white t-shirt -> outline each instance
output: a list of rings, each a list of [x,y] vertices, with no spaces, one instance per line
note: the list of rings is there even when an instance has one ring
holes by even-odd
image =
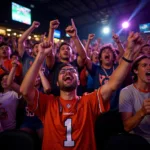
[[[119,100],[119,112],[132,112],[134,116],[138,110],[139,111],[142,107],[144,100],[150,98],[150,92],[142,92],[137,89],[133,86],[133,84],[130,85],[121,90]],[[137,127],[136,126],[133,130],[134,133],[142,136],[143,137],[150,143],[150,115],[146,115]]]
[[[18,100],[19,98],[17,93],[13,91],[9,91],[5,93],[0,93],[0,110],[2,111],[6,111],[7,113],[7,117],[5,119],[1,120],[0,121],[1,126],[3,130],[12,129],[14,129],[16,126],[16,112],[19,100],[18,102]]]

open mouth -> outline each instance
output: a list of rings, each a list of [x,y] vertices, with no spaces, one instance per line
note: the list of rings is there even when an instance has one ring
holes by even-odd
[[[68,76],[64,78],[64,81],[72,81],[72,77],[70,76]]]
[[[111,58],[107,55],[106,57],[105,55],[105,59],[108,59]]]
[[[146,72],[146,76],[149,76],[150,78],[150,72]]]

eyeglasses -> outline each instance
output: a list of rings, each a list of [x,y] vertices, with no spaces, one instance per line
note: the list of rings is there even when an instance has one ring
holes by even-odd
[[[64,74],[68,72],[75,73],[77,73],[77,70],[74,68],[64,68],[66,69],[61,69],[59,73],[60,74]]]

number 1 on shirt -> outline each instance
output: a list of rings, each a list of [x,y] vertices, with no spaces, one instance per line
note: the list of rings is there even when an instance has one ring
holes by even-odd
[[[66,140],[64,142],[64,146],[67,147],[71,147],[75,146],[75,143],[72,139],[72,120],[70,118],[65,121],[65,126],[67,131],[66,134]]]

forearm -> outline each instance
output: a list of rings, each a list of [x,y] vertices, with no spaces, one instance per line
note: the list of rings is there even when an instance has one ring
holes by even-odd
[[[41,80],[43,88],[45,93],[47,93],[51,91],[50,83],[49,82],[45,76],[43,72],[39,72],[39,73]]]
[[[127,62],[122,59],[120,62],[119,66],[118,66],[110,78],[109,83],[110,88],[114,91],[118,89],[126,77],[132,66],[132,63]],[[123,56],[127,59],[129,60],[133,60],[133,54],[127,50],[126,50]]]
[[[144,115],[140,109],[137,113],[136,111],[136,114],[133,116],[123,121],[125,131],[129,132],[139,125],[142,120],[144,117]]]
[[[52,68],[54,65],[55,61],[55,57],[54,52],[50,52],[52,53],[48,56],[46,56],[46,64],[49,69],[53,69]]]
[[[78,36],[74,36],[76,37],[72,37],[73,40],[77,49],[77,52],[82,59],[83,60],[85,60],[87,57],[85,49]]]
[[[91,41],[88,39],[85,46],[86,54],[87,52],[88,57],[90,57],[89,54],[88,49],[89,51],[89,46]]]
[[[44,60],[45,56],[41,54],[41,56],[38,52],[38,55],[37,55],[35,60],[31,66],[26,74],[22,83],[21,86],[20,90],[22,94],[26,97],[28,97],[28,93],[29,94],[33,91],[34,87],[35,80],[38,72],[39,72],[40,67]]]
[[[23,43],[28,37],[35,28],[31,26],[22,34],[23,35],[19,38],[18,42],[20,43]]]
[[[118,60],[122,57],[124,53],[124,49],[121,43],[122,42],[118,42],[117,44],[116,42],[119,52]]]
[[[9,87],[12,83],[14,79],[17,67],[18,66],[13,66],[8,76],[7,80],[7,84]]]
[[[53,28],[49,28],[48,41],[54,43],[54,29]]]

